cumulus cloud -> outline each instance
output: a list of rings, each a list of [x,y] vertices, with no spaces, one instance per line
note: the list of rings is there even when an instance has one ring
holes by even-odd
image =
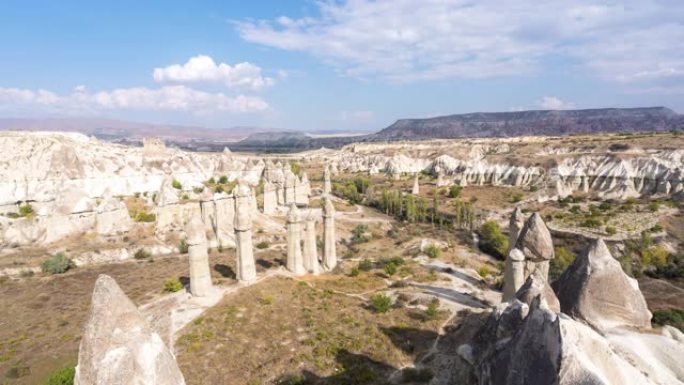
[[[347,75],[359,77],[376,76],[395,82],[451,78],[483,78],[536,73],[555,58],[567,59],[607,80],[632,83],[663,81],[667,83],[684,81],[684,50],[679,49],[684,38],[684,2],[677,0],[621,0],[597,3],[593,0],[563,0],[543,2],[528,0],[488,0],[475,2],[468,0],[426,0],[418,2],[411,0],[349,0],[337,2],[318,1],[320,16],[295,19],[285,16],[270,20],[242,21],[235,24],[244,40],[280,49],[306,52],[319,57]]]
[[[185,64],[176,64],[161,68],[154,68],[153,75],[155,81],[162,83],[177,83],[181,84],[194,83],[209,83],[222,84],[229,88],[240,88],[252,90],[258,90],[270,86],[274,84],[274,79],[263,76],[261,68],[248,62],[239,63],[232,66],[225,63],[217,63],[209,56],[203,55],[199,55],[189,59]]]
[[[558,110],[571,109],[575,107],[574,103],[562,100],[554,96],[544,96],[539,100],[537,104],[542,108],[548,110]]]
[[[6,108],[27,107],[48,111],[67,112],[76,112],[106,110],[174,111],[182,111],[202,114],[218,112],[243,113],[264,111],[269,108],[268,104],[263,100],[257,97],[240,95],[233,97],[220,93],[211,93],[197,90],[184,86],[167,86],[156,89],[141,87],[116,89],[107,91],[90,92],[85,86],[77,86],[70,94],[60,94],[49,91],[12,88],[0,88],[0,104]]]

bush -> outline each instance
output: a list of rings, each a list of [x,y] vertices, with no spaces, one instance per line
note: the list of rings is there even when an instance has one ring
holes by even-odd
[[[64,367],[66,368],[61,368],[53,372],[43,381],[43,385],[73,385],[74,381],[75,371],[75,367]]]
[[[427,320],[433,320],[437,318],[439,314],[439,300],[435,297],[428,305],[425,311],[425,315]]]
[[[655,224],[649,231],[651,232],[656,233],[663,231],[663,227],[659,224]]]
[[[588,218],[587,218],[583,221],[580,224],[581,227],[595,228],[599,228],[603,223],[600,219],[592,217]]]
[[[430,244],[425,247],[424,251],[428,257],[433,258],[437,258],[441,255],[441,250],[437,246],[433,244]]]
[[[26,203],[23,205],[19,206],[19,216],[24,217],[31,216],[34,212],[32,205],[28,204],[30,203]]]
[[[362,271],[369,271],[373,269],[373,262],[367,259],[363,259],[363,260],[359,262],[358,267],[359,270]]]
[[[671,309],[662,309],[654,311],[652,319],[652,324],[660,326],[669,325],[677,328],[684,333],[684,309],[669,308]]]
[[[567,268],[575,259],[575,255],[565,247],[555,247],[554,250],[555,254],[554,258],[550,260],[549,273],[549,282],[554,280],[558,278]]]
[[[395,263],[391,262],[387,264],[386,263],[384,270],[386,274],[390,276],[394,275],[397,271],[397,266]]]
[[[454,185],[450,187],[448,195],[451,198],[458,198],[460,195],[462,191],[463,187],[458,185]]]
[[[500,258],[505,258],[508,247],[508,240],[507,236],[503,234],[499,225],[496,221],[490,220],[483,224],[480,230],[480,234],[479,247],[484,251]]]
[[[391,298],[381,293],[377,293],[371,296],[371,304],[374,311],[378,313],[385,313],[391,308],[392,302]]]
[[[653,212],[657,212],[658,211],[660,207],[660,203],[656,201],[649,203],[648,207],[649,211]]]
[[[173,179],[172,183],[172,187],[176,189],[181,190],[182,188],[182,184],[178,181],[179,180]]]
[[[604,211],[608,211],[612,209],[612,206],[610,202],[603,201],[605,202],[601,202],[601,203],[598,207],[599,210]]]
[[[64,253],[61,252],[54,255],[41,263],[41,270],[46,273],[53,274],[60,274],[64,273],[70,269],[76,267],[73,261],[67,257]]]
[[[152,222],[156,221],[156,215],[153,213],[148,213],[145,211],[140,211],[135,214],[134,219],[137,222]]]
[[[217,185],[216,187],[215,185],[214,192],[216,193],[220,193],[224,192],[224,190],[223,186],[219,185]]]
[[[219,178],[219,184],[227,184],[228,182],[228,177],[224,175]]]
[[[516,203],[521,202],[524,196],[522,193],[518,192],[515,192],[511,197],[511,203]]]
[[[290,166],[292,173],[296,174],[294,175],[299,175],[301,171],[301,167],[298,163],[294,162],[292,162]]]
[[[256,244],[256,248],[261,249],[265,249],[269,247],[270,246],[268,242],[264,241],[262,241]]]
[[[358,267],[353,267],[350,272],[350,276],[353,277],[355,277],[359,275],[360,274],[359,269]]]
[[[214,177],[210,177],[207,182],[207,184],[216,184],[215,178]]]
[[[617,229],[615,227],[611,226],[606,226],[605,228],[605,232],[609,235],[615,235],[617,233]]]
[[[183,289],[183,285],[182,284],[178,278],[169,278],[171,279],[167,279],[164,283],[164,292],[171,292],[169,293],[177,292]]]
[[[186,240],[184,239],[183,238],[180,242],[179,247],[179,252],[182,254],[187,254],[188,252],[189,247]]]
[[[370,241],[370,236],[365,234],[369,231],[367,225],[362,224],[358,224],[352,231],[352,236],[351,240],[352,244],[356,244],[363,243]]]
[[[134,258],[138,260],[147,259],[151,257],[151,253],[144,248],[141,248],[137,250],[134,255]]]
[[[397,257],[393,257],[388,261],[391,263],[395,264],[396,266],[400,266],[405,264],[405,262],[404,258],[400,256],[395,256]]]
[[[478,273],[482,278],[486,278],[491,274],[491,270],[490,269],[487,265],[484,265],[478,269]]]

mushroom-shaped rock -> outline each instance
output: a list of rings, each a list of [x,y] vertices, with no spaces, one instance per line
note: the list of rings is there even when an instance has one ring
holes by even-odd
[[[528,261],[535,262],[542,262],[550,260],[554,257],[554,252],[552,239],[549,231],[541,217],[538,213],[534,213],[526,222],[520,233],[515,247],[521,250]]]
[[[508,301],[514,297],[519,288],[523,285],[525,278],[525,255],[518,249],[513,248],[509,253],[508,257],[506,258],[504,272],[503,301]]]
[[[552,312],[560,313],[561,311],[560,303],[552,288],[539,270],[537,270],[530,275],[522,286],[518,290],[515,295],[515,298],[526,304],[531,305],[534,298],[540,296],[548,307]]]
[[[604,330],[619,326],[631,326],[649,328],[651,316],[644,298],[638,287],[638,283],[624,273],[619,262],[612,257],[608,248],[602,239],[596,239],[589,246],[552,285],[558,297],[563,312],[575,318],[581,319],[598,329]]]
[[[112,277],[100,275],[95,283],[90,312],[80,344],[74,384],[79,385],[167,384],[172,385],[185,384],[183,376],[173,356],[158,334],[152,330],[145,319],[134,304],[124,293]]]
[[[524,227],[525,221],[524,215],[519,207],[512,212],[509,222],[509,249],[515,248],[518,238],[523,227]]]

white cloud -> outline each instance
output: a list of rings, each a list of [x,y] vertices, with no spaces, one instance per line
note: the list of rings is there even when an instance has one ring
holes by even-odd
[[[548,110],[557,110],[572,109],[575,107],[575,103],[564,101],[554,96],[544,96],[539,100],[537,104],[542,108]]]
[[[27,107],[58,112],[76,112],[106,110],[172,111],[182,111],[201,114],[221,112],[240,113],[257,112],[266,110],[270,107],[265,101],[257,97],[247,96],[242,95],[231,97],[221,93],[211,93],[192,89],[185,86],[169,86],[153,89],[143,87],[115,89],[108,91],[91,92],[83,86],[78,86],[69,94],[61,95],[50,91],[9,88],[0,88],[0,106],[6,109],[18,107]]]
[[[222,84],[229,88],[240,88],[252,90],[258,90],[274,84],[274,79],[263,76],[261,68],[248,62],[244,62],[236,64],[234,66],[224,63],[217,64],[210,56],[203,55],[199,55],[189,59],[185,64],[176,64],[161,68],[155,68],[153,74],[155,81],[162,83],[209,83]]]
[[[319,1],[320,17],[295,19],[285,16],[272,20],[244,21],[235,23],[244,40],[286,50],[306,52],[319,57],[347,75],[359,77],[376,76],[395,82],[451,78],[480,78],[538,73],[549,63],[574,62],[605,79],[618,82],[652,82],[664,79],[684,81],[684,50],[680,49],[684,36],[684,2],[680,0],[621,0],[598,3],[594,0],[563,0],[542,2],[530,0],[486,0],[474,2],[470,0],[350,0],[337,2]]]

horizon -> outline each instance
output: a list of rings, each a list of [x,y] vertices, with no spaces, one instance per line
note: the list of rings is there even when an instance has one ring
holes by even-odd
[[[599,5],[587,1],[540,5],[527,0],[515,6],[499,0],[474,5],[462,1],[396,2],[343,1],[333,2],[286,2],[262,1],[236,5],[232,4],[165,2],[163,9],[151,3],[124,1],[113,4],[84,4],[74,1],[54,3],[45,0],[0,5],[2,41],[0,95],[0,117],[38,119],[111,119],[126,122],[224,129],[234,127],[265,127],[304,132],[378,131],[401,119],[415,119],[472,113],[665,106],[676,112],[684,111],[684,55],[676,48],[684,38],[684,3],[631,0]]]

